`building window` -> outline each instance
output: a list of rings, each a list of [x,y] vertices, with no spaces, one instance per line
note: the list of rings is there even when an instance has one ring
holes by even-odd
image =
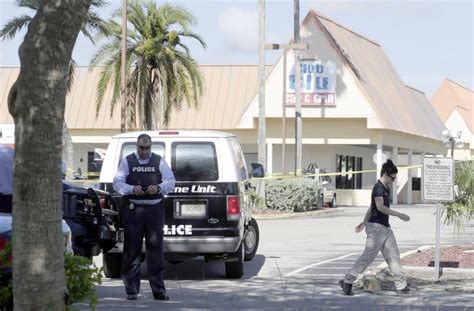
[[[349,174],[339,175],[336,176],[336,189],[362,189],[362,174],[352,174],[349,172],[362,171],[362,157],[349,156],[345,155],[336,155],[336,172],[347,173]]]

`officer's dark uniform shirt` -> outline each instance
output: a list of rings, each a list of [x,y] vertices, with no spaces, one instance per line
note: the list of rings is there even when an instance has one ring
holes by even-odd
[[[152,154],[148,163],[139,163],[139,162],[135,154],[131,154],[126,157],[126,161],[128,162],[129,172],[126,179],[126,183],[134,186],[139,185],[145,190],[151,185],[160,185],[162,182],[162,175],[160,172],[159,167],[161,159],[159,155],[152,153]],[[142,196],[130,195],[129,194],[128,199],[145,200],[154,200],[162,198],[162,194],[158,193],[157,194],[151,195],[146,194]]]
[[[387,227],[390,227],[389,220],[389,216],[379,211],[376,206],[375,201],[375,197],[383,197],[383,202],[384,206],[390,208],[390,192],[388,188],[387,188],[379,179],[375,185],[374,185],[371,196],[371,216],[368,221],[369,222],[381,224]]]
[[[139,204],[155,204],[161,201],[163,194],[166,194],[174,190],[175,184],[175,178],[165,159],[156,154],[152,153],[149,159],[139,159],[137,153],[133,153],[129,155],[122,161],[114,178],[113,186],[116,191],[125,196],[132,202]],[[148,186],[153,184],[160,186],[161,190],[160,194],[152,195],[146,195],[138,197],[133,194],[133,189],[135,185],[140,185],[144,191]]]

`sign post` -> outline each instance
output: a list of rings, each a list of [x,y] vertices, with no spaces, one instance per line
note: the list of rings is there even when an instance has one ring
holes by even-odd
[[[441,223],[440,206],[441,202],[450,202],[454,201],[454,159],[447,157],[423,157],[422,178],[423,176],[423,200],[437,203],[436,216],[436,237],[435,260],[435,280],[439,280],[440,274],[440,221]]]

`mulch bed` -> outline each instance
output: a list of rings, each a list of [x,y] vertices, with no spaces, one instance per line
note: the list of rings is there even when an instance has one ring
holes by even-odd
[[[440,262],[441,267],[461,268],[474,269],[474,244],[467,244],[465,245],[460,245],[445,247],[441,247]],[[411,266],[419,266],[426,267],[433,266],[435,248],[433,248],[415,253],[404,257],[401,261],[402,265]],[[470,251],[472,252],[465,252]]]

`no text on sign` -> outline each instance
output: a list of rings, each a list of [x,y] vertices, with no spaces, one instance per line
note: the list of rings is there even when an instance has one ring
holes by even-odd
[[[423,199],[427,201],[447,202],[454,201],[454,159],[447,157],[424,157],[423,160],[422,174],[423,180]]]

